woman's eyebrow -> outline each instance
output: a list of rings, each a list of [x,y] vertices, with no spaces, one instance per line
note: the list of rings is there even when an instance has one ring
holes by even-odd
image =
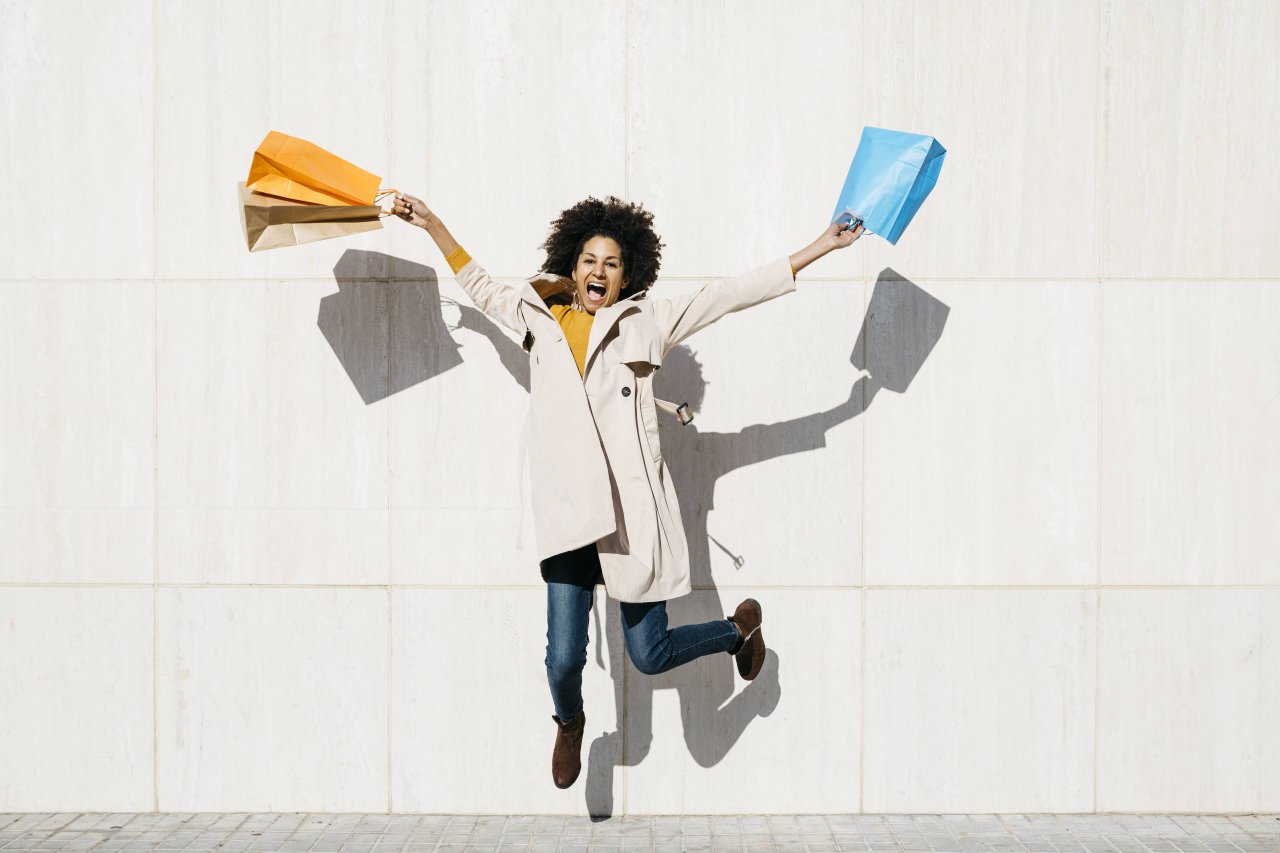
[[[620,260],[620,257],[611,255],[606,257],[607,260],[611,258],[616,260]],[[593,253],[584,251],[583,254],[588,255],[594,258],[597,256]]]

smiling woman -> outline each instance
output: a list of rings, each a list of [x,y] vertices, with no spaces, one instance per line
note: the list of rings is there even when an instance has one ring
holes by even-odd
[[[605,202],[591,197],[567,209],[552,223],[550,234],[541,247],[547,253],[542,272],[571,278],[578,288],[582,306],[593,315],[596,309],[650,288],[656,280],[663,246],[653,228],[653,215],[638,204],[630,204],[611,196]],[[606,286],[606,298],[593,305],[588,299],[587,287],[593,283]],[[608,285],[616,279],[619,286],[617,291],[608,290]]]
[[[564,789],[578,777],[585,718],[580,684],[587,657],[588,621],[596,584],[602,583],[619,604],[626,649],[634,665],[644,674],[658,674],[714,652],[730,652],[743,679],[754,680],[765,660],[761,606],[746,598],[727,619],[669,628],[665,601],[691,592],[688,551],[676,493],[661,452],[651,382],[667,351],[720,317],[795,290],[795,272],[830,251],[850,245],[863,231],[842,222],[831,225],[809,247],[738,276],[715,280],[686,295],[669,299],[646,298],[658,274],[662,244],[653,229],[653,213],[616,198],[584,200],[559,214],[542,249],[547,253],[540,274],[513,288],[495,282],[457,242],[424,202],[410,195],[396,195],[393,211],[403,220],[428,231],[473,302],[486,315],[523,338],[530,356],[529,462],[538,557],[548,592],[546,666],[557,731],[552,760],[553,782]]]
[[[552,223],[550,233],[541,247],[546,253],[541,272],[566,280],[565,288],[572,298],[568,305],[548,294],[550,310],[562,327],[580,374],[585,378],[585,359],[594,317],[599,309],[614,305],[621,298],[630,298],[648,291],[656,279],[662,245],[652,226],[653,215],[638,204],[629,204],[611,196],[605,202],[591,197],[567,209]]]
[[[616,241],[607,236],[595,236],[585,243],[572,276],[576,286],[575,295],[579,298],[575,306],[593,315],[598,308],[616,301],[623,287],[621,254],[622,250]]]

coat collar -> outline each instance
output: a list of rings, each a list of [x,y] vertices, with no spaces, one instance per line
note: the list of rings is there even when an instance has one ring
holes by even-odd
[[[644,300],[647,291],[641,290],[607,307],[598,309],[595,313],[589,337],[585,361],[589,370],[593,354],[621,317]],[[523,301],[555,320],[547,304],[546,299],[566,292],[573,286],[570,279],[547,273],[543,273],[526,280],[520,288],[520,294]]]
[[[607,307],[597,309],[591,328],[585,358],[586,366],[590,367],[594,353],[621,317],[633,309],[637,309],[639,304],[644,299],[644,292],[642,291]]]

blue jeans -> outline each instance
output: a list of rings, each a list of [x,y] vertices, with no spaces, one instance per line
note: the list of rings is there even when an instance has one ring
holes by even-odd
[[[565,721],[572,719],[582,710],[582,674],[587,658],[589,616],[594,594],[594,572],[598,571],[598,556],[593,543],[586,548],[560,555],[544,562],[544,576],[547,580],[547,647],[545,663],[555,714]],[[647,603],[620,603],[621,621],[628,655],[638,670],[649,675],[659,674],[711,653],[730,651],[738,642],[737,628],[725,619],[669,629],[665,601]],[[584,573],[575,578],[566,571],[566,561],[575,561]],[[547,562],[558,561],[558,571],[547,572]]]

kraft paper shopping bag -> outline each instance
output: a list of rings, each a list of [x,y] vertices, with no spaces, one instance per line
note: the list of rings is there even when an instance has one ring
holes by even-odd
[[[250,252],[295,245],[381,229],[382,208],[377,205],[321,205],[300,203],[252,192],[243,182],[238,185],[243,216],[244,235]]]

